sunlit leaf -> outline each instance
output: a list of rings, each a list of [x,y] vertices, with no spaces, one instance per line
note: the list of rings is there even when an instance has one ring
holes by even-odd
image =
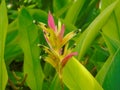
[[[102,88],[92,75],[87,70],[79,61],[74,58],[73,58],[70,60],[69,61],[65,67],[63,71],[63,80],[66,86],[71,90],[103,90]]]
[[[42,84],[44,75],[43,74],[42,69],[40,65],[39,54],[39,47],[37,47],[38,41],[38,32],[36,27],[33,23],[33,22],[32,18],[28,12],[25,8],[22,8],[19,15],[18,20],[19,31],[20,41],[20,45],[24,53],[24,74],[27,74],[28,76],[26,81],[28,85],[31,89],[32,90],[42,90]]]
[[[111,38],[114,40],[119,42],[120,40],[120,24],[119,17],[120,11],[120,7],[119,6],[120,2],[119,0],[118,4],[114,10],[114,13],[113,11],[109,19],[106,23],[102,29],[103,33],[106,37]],[[114,0],[109,0],[105,1],[107,0],[102,0],[102,6],[101,4],[102,12],[106,6],[107,7],[109,4],[113,3]],[[108,47],[109,50],[111,54],[115,52],[117,51],[115,49],[115,51],[111,48],[113,47],[110,47],[110,45],[107,41],[106,39],[108,38],[104,38]]]
[[[80,60],[84,55],[86,51],[90,45],[97,35],[99,31],[105,23],[111,14],[115,7],[118,2],[119,1],[116,1],[110,5],[99,15],[97,17],[89,26],[83,33],[80,37],[80,39],[79,37],[77,41],[78,43],[78,44],[76,48],[77,52],[78,50],[79,55],[78,56],[78,60]]]
[[[0,90],[5,90],[6,85],[7,83],[8,77],[6,68],[4,60],[4,56],[5,44],[7,29],[8,25],[7,10],[6,7],[5,0],[2,0],[1,4],[0,5]]]

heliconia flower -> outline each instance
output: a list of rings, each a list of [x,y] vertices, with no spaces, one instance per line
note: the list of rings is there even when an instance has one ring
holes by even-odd
[[[48,18],[48,27],[44,26],[46,25],[42,23],[39,23],[39,25],[42,29],[44,33],[44,36],[49,46],[50,47],[47,47],[43,45],[38,45],[43,48],[48,55],[45,57],[45,61],[47,61],[49,63],[57,70],[61,68],[62,69],[66,64],[71,57],[77,55],[77,52],[72,52],[72,49],[67,47],[69,46],[68,44],[69,40],[75,36],[78,32],[80,30],[73,31],[69,33],[64,37],[65,27],[64,23],[62,26],[61,23],[62,22],[58,21],[58,25],[59,26],[55,25],[54,19],[51,13],[49,11]]]

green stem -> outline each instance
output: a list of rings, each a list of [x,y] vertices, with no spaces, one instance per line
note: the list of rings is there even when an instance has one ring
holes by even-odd
[[[60,81],[61,89],[64,90],[64,86],[62,78],[62,69],[60,67],[58,73]]]

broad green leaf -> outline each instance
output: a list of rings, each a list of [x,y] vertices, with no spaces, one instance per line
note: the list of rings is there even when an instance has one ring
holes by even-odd
[[[71,90],[103,90],[102,88],[99,84],[95,79],[89,72],[79,61],[74,58],[73,58],[70,60],[69,61],[66,65],[63,70],[63,80],[66,86]]]
[[[8,25],[7,10],[6,7],[5,0],[2,0],[1,4],[0,5],[0,90],[5,90],[6,85],[7,83],[8,77],[6,68],[4,60],[4,56],[5,44],[7,29]]]
[[[75,23],[77,19],[77,17],[79,13],[81,10],[81,9],[83,6],[86,0],[74,0],[72,5],[68,11],[65,17],[65,21],[66,21],[70,23],[75,24]]]
[[[96,80],[100,83],[101,86],[103,83],[105,78],[110,66],[112,57],[114,56],[112,55],[110,55],[105,63],[96,76]]]
[[[120,82],[120,77],[119,79],[120,73],[120,69],[119,68],[120,64],[119,61],[120,53],[120,49],[119,47],[115,54],[110,56],[102,68],[97,75],[96,78],[101,85],[103,86],[104,90],[119,90],[120,86],[119,84]]]
[[[120,62],[119,64],[120,60],[120,47],[116,52],[112,59],[111,64],[108,71],[106,76],[104,80],[104,82],[102,86],[103,86],[104,90],[119,90],[120,86],[120,77],[119,79],[120,73],[120,68],[119,70],[120,66]]]
[[[118,83],[120,83],[120,82],[117,81],[116,78],[119,79],[117,75],[119,75],[119,71],[120,73],[118,65],[119,63],[118,64],[119,60],[120,55],[119,57],[120,49],[119,51],[120,45],[120,43],[116,41],[112,38],[112,39],[103,34],[106,44],[107,42],[110,48],[111,48],[113,53],[112,54],[111,53],[109,57],[103,66],[98,73],[96,77],[96,78],[100,84],[104,87],[105,90],[119,90],[117,89],[118,87]],[[108,80],[111,80],[112,78],[112,82]],[[114,81],[113,79],[114,77]],[[117,85],[114,85],[115,84]]]
[[[27,74],[28,76],[26,81],[28,85],[31,89],[32,90],[42,90],[42,85],[44,76],[42,70],[41,65],[40,67],[39,53],[40,49],[39,51],[39,47],[37,47],[38,41],[38,32],[37,28],[33,23],[33,22],[32,18],[28,12],[25,8],[22,8],[20,11],[20,13],[18,19],[19,34],[20,38],[20,45],[24,53],[24,74]]]
[[[99,31],[105,23],[111,14],[115,7],[118,2],[119,1],[116,1],[110,5],[99,15],[97,17],[89,26],[83,33],[77,41],[78,42],[76,47],[76,51],[78,51],[79,55],[78,56],[78,60],[80,60],[84,55],[86,51],[90,45],[97,35]]]
[[[120,7],[119,6],[120,2],[119,0],[118,4],[114,10],[114,13],[113,11],[109,19],[102,29],[103,33],[104,34],[108,37],[113,39],[117,41],[120,41],[120,22],[119,17],[120,11]],[[105,10],[103,9],[109,5],[109,4],[113,3],[114,0],[109,0],[105,1],[107,0],[102,0],[102,4],[101,6],[102,10]],[[107,45],[111,54],[114,53],[114,52],[107,42],[106,43]]]

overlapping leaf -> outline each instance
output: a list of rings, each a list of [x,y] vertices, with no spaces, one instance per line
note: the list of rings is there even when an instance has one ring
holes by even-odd
[[[89,26],[83,33],[78,40],[77,39],[78,44],[76,48],[77,51],[79,52],[78,59],[81,59],[84,55],[86,51],[90,45],[97,35],[99,31],[105,23],[111,14],[115,7],[118,2],[119,1],[116,1],[110,5],[102,12],[101,13],[101,14],[97,16],[97,17]]]
[[[103,33],[104,34],[109,38],[111,38],[115,40],[116,41],[120,41],[120,22],[119,18],[120,18],[119,16],[120,12],[120,6],[119,8],[120,1],[118,0],[119,1],[118,4],[114,10],[114,13],[113,11],[109,19],[102,29]],[[107,0],[102,0],[102,7],[101,5],[102,11],[103,11],[105,7],[106,7],[110,4],[113,3],[114,0],[109,0],[105,1]],[[108,47],[111,54],[117,51],[113,51],[112,47],[110,47],[109,41],[108,43],[106,39],[108,38],[104,38]]]
[[[120,39],[119,34],[119,23],[120,25],[118,18],[119,14],[118,16],[120,9],[119,11],[119,7],[117,6],[114,11],[111,15],[110,19],[109,20],[105,25],[102,30],[103,30],[103,36],[106,44],[107,44],[109,52],[110,52],[110,55],[108,59],[105,63],[104,65],[99,72],[96,77],[96,78],[101,85],[103,86],[104,90],[119,90],[120,86],[119,85],[120,81],[119,77],[120,73],[118,72],[120,72],[119,68],[120,64],[119,63],[120,59],[119,61],[120,53],[120,44],[119,40],[120,42],[119,37]],[[113,1],[109,0],[107,2],[104,0],[101,1],[103,2],[102,9],[108,5],[110,4],[108,3],[113,3],[111,2]],[[120,4],[120,1],[119,2]]]

